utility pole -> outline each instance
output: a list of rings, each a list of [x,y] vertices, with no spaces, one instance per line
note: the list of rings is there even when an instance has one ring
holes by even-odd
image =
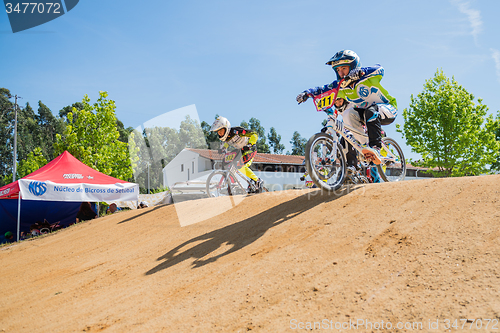
[[[15,107],[14,105],[15,117],[14,136],[14,144],[13,163],[13,182],[17,181],[16,180],[17,166],[16,159],[17,161],[17,98],[21,99],[23,98],[16,95],[14,96],[9,96],[9,98],[15,97]]]

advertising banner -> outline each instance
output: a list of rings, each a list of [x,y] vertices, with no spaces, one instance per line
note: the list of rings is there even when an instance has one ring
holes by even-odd
[[[132,183],[121,183],[105,185],[80,183],[70,184],[60,184],[49,181],[40,181],[25,179],[20,179],[19,184],[22,198],[29,200],[60,201],[74,201],[81,202],[88,201],[92,202],[101,201],[107,202],[116,200],[123,201],[138,201],[139,185]]]

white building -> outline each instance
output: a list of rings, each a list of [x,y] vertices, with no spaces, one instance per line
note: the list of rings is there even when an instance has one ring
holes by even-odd
[[[190,188],[204,190],[203,184],[210,173],[217,168],[222,159],[222,155],[215,150],[199,149],[195,149],[187,148],[177,155],[163,170],[164,185],[172,189],[175,188],[185,187],[189,181]],[[267,188],[271,191],[296,188],[305,188],[304,182],[300,181],[300,177],[305,173],[305,166],[303,165],[304,157],[300,156],[268,154],[257,153],[252,164],[251,168],[258,177],[264,180]]]
[[[163,178],[164,186],[168,186],[170,187],[174,184],[180,182],[184,182],[196,179],[205,176],[213,170],[214,163],[212,158],[211,160],[212,155],[218,155],[217,151],[196,149],[183,149],[163,170]],[[207,151],[202,156],[199,151]]]

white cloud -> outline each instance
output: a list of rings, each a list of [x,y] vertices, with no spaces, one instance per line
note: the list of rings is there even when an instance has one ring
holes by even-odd
[[[482,21],[480,11],[470,8],[469,2],[465,2],[461,0],[451,0],[451,3],[457,6],[460,12],[466,15],[469,21],[472,31],[471,33],[477,43],[477,37],[482,31],[483,22]]]
[[[492,48],[493,49],[490,49],[492,53],[492,57],[495,62],[495,66],[496,70],[497,79],[500,83],[500,51],[497,50]]]

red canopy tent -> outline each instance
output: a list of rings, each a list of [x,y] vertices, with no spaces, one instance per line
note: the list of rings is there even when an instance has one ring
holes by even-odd
[[[93,201],[138,201],[139,185],[118,179],[99,172],[84,164],[74,157],[69,152],[65,152],[43,167],[36,171],[10,184],[4,186],[0,188],[0,199],[18,199],[18,240],[19,238],[19,222],[21,199],[49,201],[70,201],[74,202]]]

